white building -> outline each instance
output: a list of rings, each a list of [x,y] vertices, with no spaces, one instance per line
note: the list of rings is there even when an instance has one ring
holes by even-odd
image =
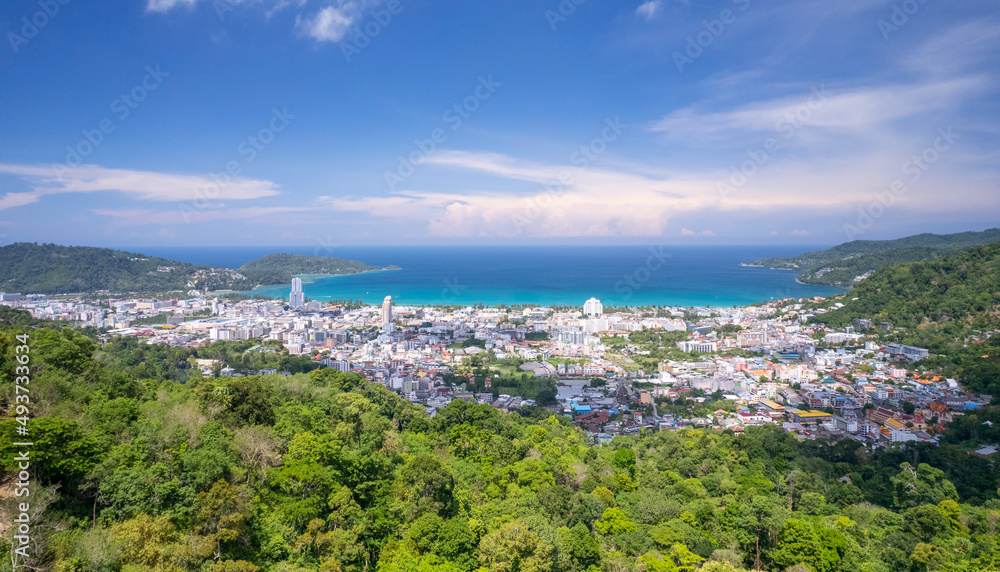
[[[749,347],[755,345],[760,345],[768,343],[767,333],[764,331],[742,331],[737,334],[738,345],[741,347]]]
[[[717,342],[704,340],[697,340],[693,341],[685,341],[677,342],[677,347],[685,352],[695,351],[699,353],[712,353],[717,351],[718,347]]]
[[[383,325],[389,324],[393,322],[393,302],[391,296],[386,296],[383,303],[382,308],[382,312],[381,317]]]
[[[584,303],[583,310],[584,315],[596,317],[601,317],[603,314],[603,305],[597,298],[591,298]]]
[[[300,278],[294,277],[292,281],[289,305],[292,310],[304,308],[305,304],[304,294],[302,288],[302,282]]]

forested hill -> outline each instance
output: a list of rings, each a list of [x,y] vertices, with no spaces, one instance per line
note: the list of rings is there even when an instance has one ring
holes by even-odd
[[[0,247],[0,291],[49,294],[106,291],[114,293],[185,291],[192,289],[211,289],[248,286],[248,282],[231,270],[216,271],[208,267],[123,251],[103,248],[66,246],[51,244],[16,243]]]
[[[961,379],[969,391],[988,393],[1000,399],[1000,333],[987,338],[987,333],[1000,327],[1000,242],[975,248],[934,261],[896,265],[881,270],[861,282],[838,300],[845,306],[816,316],[810,320],[838,328],[851,325],[856,318],[870,318],[876,327],[883,321],[890,322],[894,328],[882,338],[928,348],[938,356],[925,362],[927,366],[942,368],[945,373]]]
[[[854,442],[803,441],[775,426],[748,428],[744,434],[690,429],[616,438],[609,446],[592,447],[583,431],[542,410],[522,416],[500,412],[490,406],[454,401],[433,417],[381,386],[330,368],[285,375],[209,378],[187,371],[183,385],[169,378],[182,372],[145,367],[153,352],[197,351],[199,359],[219,356],[227,342],[196,349],[172,348],[122,340],[101,347],[76,330],[0,329],[0,394],[14,403],[18,334],[27,331],[31,359],[30,404],[32,557],[22,564],[35,570],[89,571],[334,572],[733,572],[741,570],[836,572],[996,571],[1000,565],[1000,474],[996,463],[966,453],[977,442],[1000,440],[1000,416],[991,410],[968,415],[947,426],[941,445],[909,443],[873,450]],[[17,419],[9,411],[0,421],[0,521],[0,551],[10,551],[14,471],[18,470]],[[190,360],[167,356],[182,369]]]
[[[880,270],[858,284],[845,298],[843,307],[814,318],[835,327],[850,326],[855,318],[871,318],[875,322],[888,321],[899,327],[910,328],[934,326],[944,328],[943,332],[956,337],[970,329],[987,330],[1000,327],[1000,241],[932,261],[894,265]]]
[[[186,292],[192,289],[203,291],[224,289],[249,290],[261,284],[289,283],[294,274],[346,274],[378,269],[356,261],[319,257],[303,257],[287,255],[272,255],[248,263],[241,270],[215,268],[106,248],[63,246],[52,244],[17,243],[0,247],[0,292],[38,293],[42,294],[107,292],[112,293],[143,293]]]
[[[375,267],[358,261],[318,256],[304,256],[280,253],[268,255],[247,263],[240,267],[239,272],[250,280],[258,284],[288,284],[295,275],[320,274],[332,275],[351,274],[387,269],[394,269],[398,267],[392,266],[385,268]]]
[[[753,264],[774,268],[800,271],[799,280],[805,283],[844,286],[851,286],[858,276],[895,264],[933,260],[971,248],[1000,240],[1000,229],[989,229],[981,232],[968,232],[940,235],[926,233],[894,240],[875,241],[871,240],[858,240],[842,244],[827,250],[809,252],[789,258],[771,258],[759,260]]]

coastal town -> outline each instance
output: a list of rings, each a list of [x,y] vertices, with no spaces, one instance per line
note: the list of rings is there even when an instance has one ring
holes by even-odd
[[[593,297],[576,309],[537,307],[457,307],[397,306],[390,296],[380,305],[349,305],[307,301],[296,278],[289,300],[225,300],[199,293],[187,299],[110,299],[99,302],[0,292],[0,304],[29,311],[36,318],[101,329],[102,335],[138,338],[148,343],[196,348],[222,341],[255,341],[246,351],[278,352],[309,358],[318,366],[356,373],[426,408],[431,416],[457,398],[507,411],[542,409],[570,418],[597,442],[607,442],[617,435],[692,427],[742,432],[749,426],[775,424],[806,439],[852,440],[874,447],[909,441],[936,442],[944,422],[989,404],[991,396],[964,392],[960,381],[923,372],[920,362],[930,355],[926,349],[883,341],[894,325],[860,318],[853,326],[834,331],[809,318],[822,315],[824,298],[773,301],[749,307],[659,308],[609,312]],[[197,360],[203,376],[236,376],[287,373],[274,369],[253,370],[211,360]],[[670,357],[658,361],[648,357],[668,345]],[[975,451],[984,456],[996,454],[996,446]],[[539,392],[542,383],[554,385],[555,392]],[[674,341],[658,343],[651,333]],[[999,333],[983,332],[983,339]]]

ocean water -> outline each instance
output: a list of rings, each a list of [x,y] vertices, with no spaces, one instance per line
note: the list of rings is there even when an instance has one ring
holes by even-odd
[[[826,296],[843,291],[838,288],[797,284],[794,272],[739,266],[761,258],[788,256],[815,249],[808,246],[649,246],[359,247],[318,248],[314,247],[133,247],[129,250],[191,263],[233,268],[267,254],[282,252],[307,255],[321,255],[358,260],[376,266],[398,265],[402,270],[319,278],[303,285],[307,298],[319,300],[360,299],[368,303],[379,303],[389,295],[399,304],[494,304],[579,305],[592,296],[600,299],[605,306],[665,305],[674,306],[732,306],[790,297]],[[288,298],[290,285],[260,287],[255,293]]]

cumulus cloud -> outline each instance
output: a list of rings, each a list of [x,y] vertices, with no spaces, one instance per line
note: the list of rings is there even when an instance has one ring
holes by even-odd
[[[43,196],[68,193],[117,192],[134,199],[152,201],[193,201],[198,197],[214,200],[247,200],[279,195],[278,185],[270,181],[238,177],[217,183],[213,177],[208,175],[185,175],[133,170],[107,168],[94,165],[81,165],[74,168],[52,167],[41,165],[21,165],[0,163],[0,173],[18,176],[31,185],[33,190],[26,192],[9,192],[0,198],[0,210],[21,206],[39,201]]]
[[[307,18],[297,18],[297,26],[303,34],[319,42],[339,42],[351,28],[357,13],[357,6],[353,3],[347,3],[339,7],[329,6],[322,9],[311,17]]]
[[[681,236],[715,236],[714,231],[706,229],[700,232],[693,231],[687,228],[682,228],[680,232]]]

